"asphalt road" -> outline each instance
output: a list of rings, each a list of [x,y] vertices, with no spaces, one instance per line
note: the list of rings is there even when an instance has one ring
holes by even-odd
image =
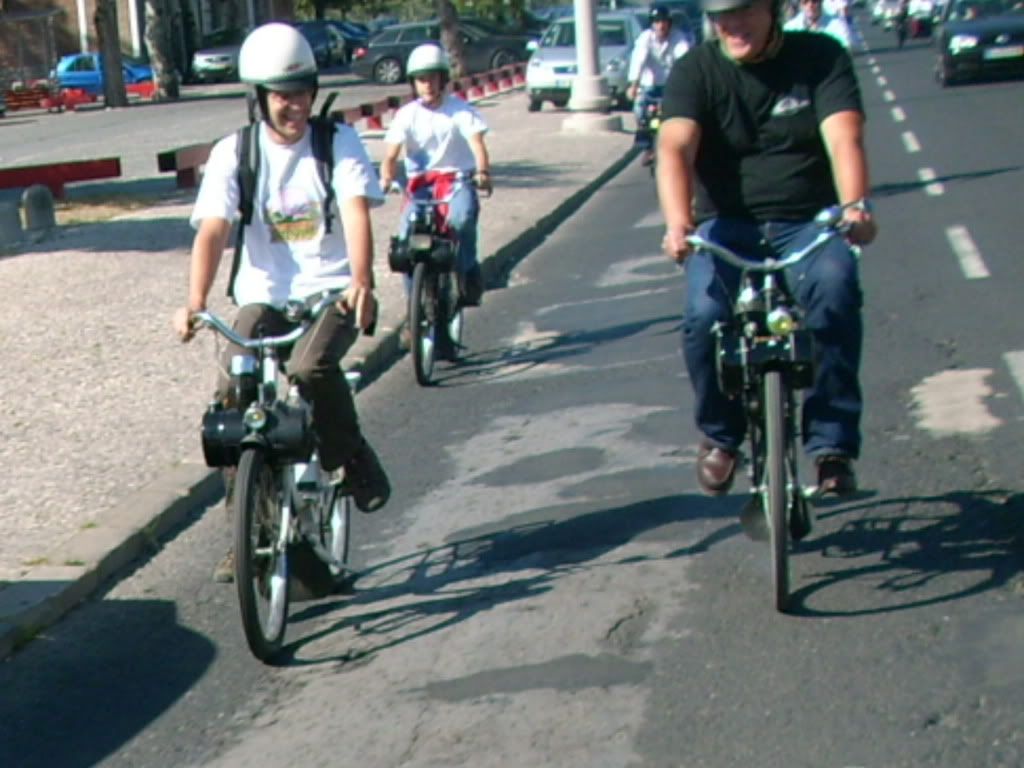
[[[744,538],[734,518],[744,497],[708,500],[695,489],[692,400],[679,353],[680,272],[657,253],[660,235],[653,184],[638,166],[612,181],[516,269],[507,289],[492,292],[468,320],[468,357],[431,390],[416,387],[407,358],[360,395],[362,420],[391,471],[397,493],[384,512],[355,520],[365,574],[354,595],[294,606],[288,656],[277,669],[260,666],[245,651],[233,591],[208,580],[228,538],[219,509],[200,516],[101,598],[86,604],[0,669],[0,764],[15,766],[319,765],[630,766],[1017,766],[1024,763],[1024,516],[1018,446],[1024,437],[1024,400],[1018,378],[1020,267],[1016,234],[1023,170],[1018,135],[1024,112],[1024,82],[987,83],[942,92],[930,79],[931,50],[920,42],[902,51],[883,50],[875,30],[866,30],[877,53],[857,59],[870,120],[869,143],[882,235],[861,262],[866,304],[864,459],[858,465],[863,494],[852,502],[819,509],[815,530],[793,557],[796,610],[786,617],[771,610],[767,548]]]

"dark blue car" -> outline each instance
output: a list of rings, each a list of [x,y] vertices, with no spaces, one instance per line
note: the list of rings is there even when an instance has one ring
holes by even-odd
[[[53,77],[60,88],[75,88],[84,90],[91,94],[103,95],[103,78],[100,54],[87,52],[63,56],[58,62]],[[153,80],[153,72],[149,65],[124,57],[122,61],[123,78],[126,85]]]

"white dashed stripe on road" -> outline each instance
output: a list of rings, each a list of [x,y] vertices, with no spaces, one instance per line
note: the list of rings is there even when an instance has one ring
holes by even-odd
[[[887,86],[888,82],[886,77],[879,75],[877,78],[877,82],[880,87],[884,87]]]
[[[892,102],[895,101],[895,94],[890,90],[886,90],[883,94],[883,99],[888,102]]]
[[[904,122],[906,119],[906,115],[904,111],[901,107],[896,106],[892,108],[891,113],[894,121],[898,123]]]
[[[913,132],[909,131],[905,131],[902,135],[903,144],[908,153],[916,153],[920,151],[921,147]]]
[[[1024,398],[1024,351],[1014,351],[1005,353],[1003,357],[1017,385],[1023,400]]]
[[[640,228],[661,226],[664,225],[664,218],[660,210],[655,210],[645,215],[634,223],[633,228]]]
[[[968,279],[975,279],[988,278],[990,274],[967,228],[961,225],[954,225],[946,229],[947,238],[958,260],[965,275]]]
[[[931,196],[939,196],[944,194],[944,185],[940,182],[935,181],[937,174],[933,169],[929,168],[918,169],[918,176],[921,181],[925,183],[924,189],[926,193]]]

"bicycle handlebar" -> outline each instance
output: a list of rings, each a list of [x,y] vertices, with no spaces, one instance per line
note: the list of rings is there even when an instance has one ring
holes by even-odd
[[[243,348],[256,350],[269,347],[278,348],[291,345],[300,338],[323,312],[343,296],[344,290],[324,291],[317,303],[303,311],[298,319],[298,326],[287,333],[279,336],[271,336],[256,338],[247,338],[237,333],[232,326],[221,318],[208,311],[196,312],[193,317],[193,322],[204,325],[220,333],[230,341]]]
[[[686,237],[686,242],[695,249],[707,251],[739,269],[760,272],[773,272],[782,270],[804,259],[833,237],[845,234],[851,226],[842,217],[844,209],[858,205],[860,201],[843,205],[834,205],[820,211],[814,218],[814,222],[821,230],[810,244],[803,248],[793,252],[781,259],[769,258],[762,261],[752,261],[720,245],[695,234]]]

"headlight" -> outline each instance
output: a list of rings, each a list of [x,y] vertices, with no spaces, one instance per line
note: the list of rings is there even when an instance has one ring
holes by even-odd
[[[791,334],[796,326],[796,322],[788,310],[780,307],[774,309],[769,312],[766,320],[767,327],[770,333],[777,336],[787,336]]]
[[[432,248],[433,240],[432,236],[429,234],[424,234],[412,234],[409,238],[409,246],[410,250],[419,251],[427,251]]]
[[[267,415],[265,409],[253,403],[246,411],[243,417],[243,421],[246,427],[251,431],[260,431],[267,425]]]
[[[975,35],[959,34],[951,37],[949,41],[949,49],[951,53],[955,55],[960,51],[976,47],[978,43],[978,39]]]

